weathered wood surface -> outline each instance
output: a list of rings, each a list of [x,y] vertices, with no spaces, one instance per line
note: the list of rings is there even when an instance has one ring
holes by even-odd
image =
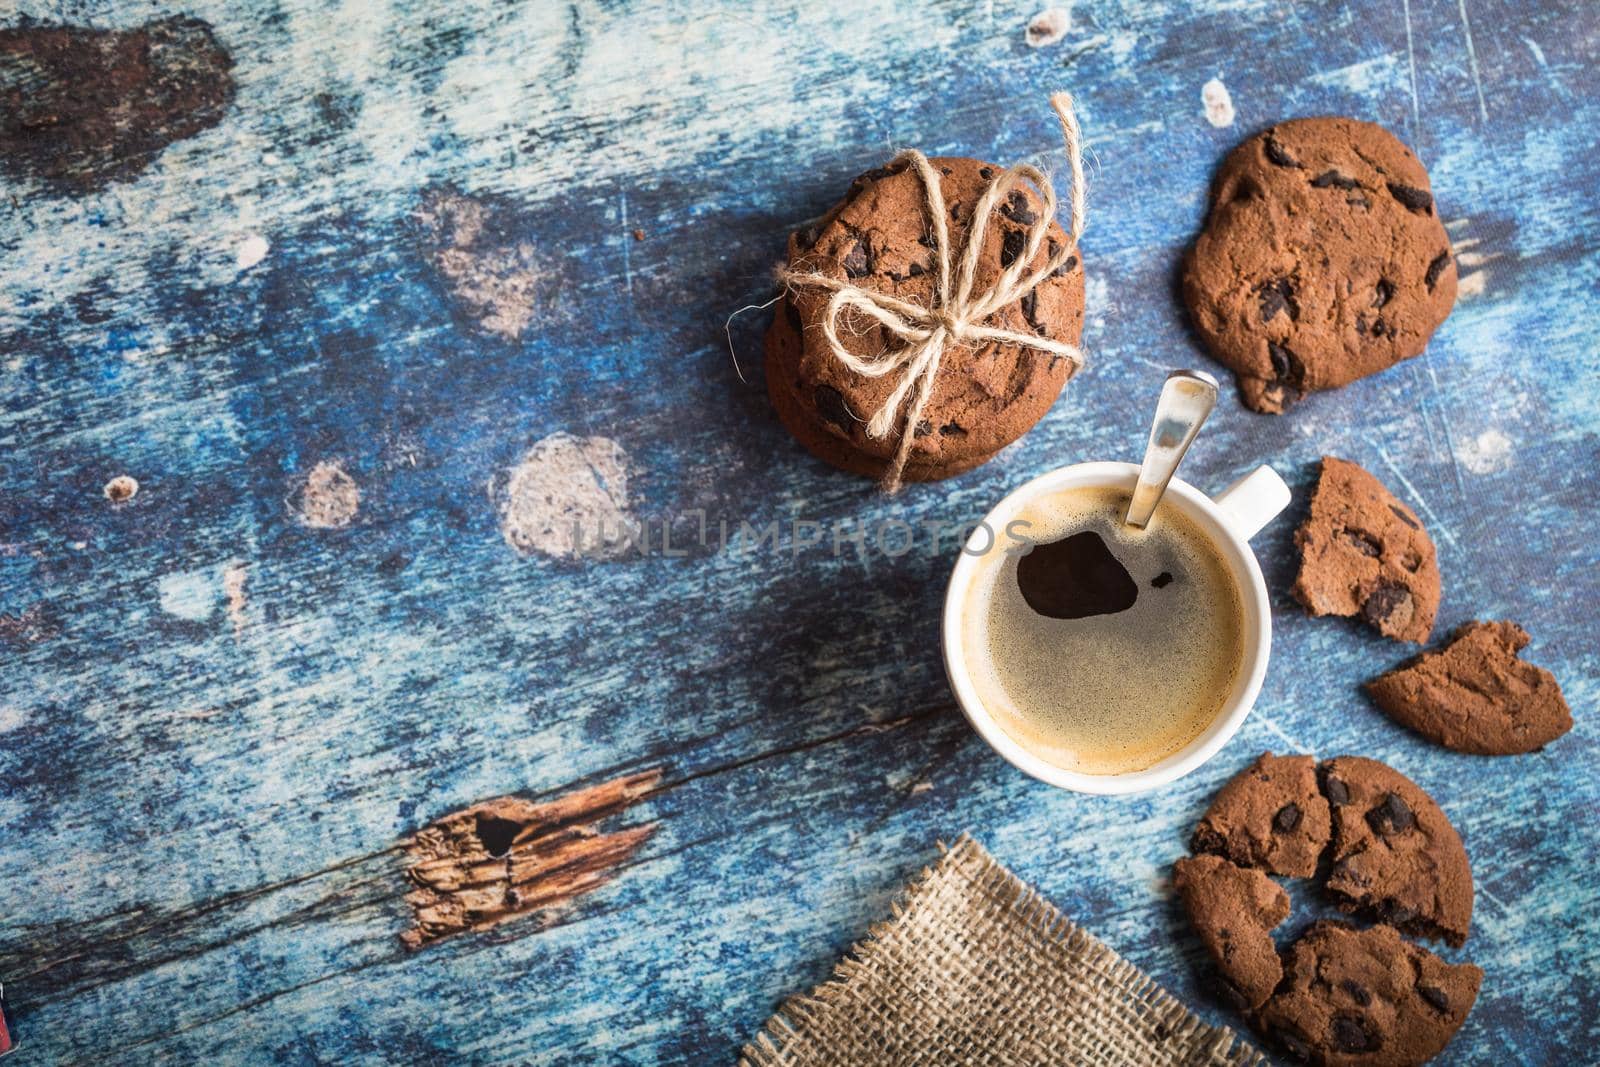
[[[170,13],[201,19],[233,64],[220,66],[187,22],[173,30],[205,92],[142,99],[161,135],[75,148],[39,155],[60,124],[0,159],[0,902],[0,968],[30,1063],[727,1063],[781,997],[818,981],[934,848],[964,828],[1109,943],[1217,1020],[1165,886],[1169,864],[1215,786],[1265,747],[1389,759],[1432,792],[1466,835],[1480,895],[1468,957],[1488,971],[1479,1005],[1447,1057],[1468,1064],[1591,1062],[1600,1043],[1600,922],[1596,492],[1600,244],[1600,13],[1586,2],[1077,3],[1065,39],[1034,50],[1023,41],[1031,4],[841,1],[753,4],[234,2],[159,9],[91,2],[11,5],[5,24],[129,28]],[[552,492],[589,515],[645,517],[684,545],[703,508],[711,523],[969,521],[1020,480],[1069,460],[1134,457],[1162,370],[1203,362],[1172,295],[1176,260],[1199,224],[1210,168],[1237,138],[1276,119],[1327,111],[1385,122],[1427,161],[1462,264],[1462,299],[1425,357],[1274,418],[1251,415],[1230,394],[1185,469],[1208,488],[1268,460],[1304,494],[1316,456],[1329,451],[1366,464],[1414,505],[1437,539],[1447,586],[1440,631],[1470,617],[1515,617],[1565,686],[1579,725],[1545,753],[1493,762],[1434,749],[1384,720],[1355,689],[1404,651],[1341,622],[1308,619],[1289,601],[1291,513],[1257,542],[1275,599],[1276,655],[1258,710],[1216,761],[1172,788],[1122,803],[1057,793],[1016,774],[975,739],[948,702],[934,626],[951,549],[702,548],[572,562],[540,522]],[[1044,95],[1074,89],[1093,154],[1087,370],[1036,431],[979,472],[890,499],[805,457],[770,417],[758,375],[759,312],[735,322],[746,384],[723,348],[723,317],[765,297],[784,235],[895,146],[1059,162]],[[445,814],[509,793],[543,804],[620,777],[656,771],[648,793],[595,825],[642,843],[592,891],[524,919],[407,950],[403,838]],[[1206,121],[1201,85],[1220,75],[1238,112],[1230,128]],[[101,490],[116,475],[137,479],[138,494],[116,505]]]

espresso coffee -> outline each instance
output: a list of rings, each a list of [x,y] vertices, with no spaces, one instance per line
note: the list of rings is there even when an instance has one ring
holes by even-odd
[[[1121,525],[1130,494],[1111,487],[1062,491],[1027,503],[997,536],[976,573],[963,604],[962,623],[971,676],[984,707],[1013,739],[1049,763],[1084,774],[1117,774],[1145,769],[1185,747],[1216,718],[1230,698],[1244,658],[1242,595],[1220,551],[1194,520],[1169,501],[1144,531]]]

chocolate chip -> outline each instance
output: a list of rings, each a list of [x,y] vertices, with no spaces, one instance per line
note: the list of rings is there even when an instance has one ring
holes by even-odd
[[[1008,230],[1004,235],[1001,251],[1000,260],[1002,268],[1008,267],[1021,255],[1025,248],[1026,240],[1025,234],[1019,230]]]
[[[1381,544],[1370,535],[1358,530],[1344,529],[1342,533],[1358,552],[1368,557],[1377,558],[1381,555]]]
[[[1425,215],[1432,215],[1433,200],[1431,194],[1425,191],[1408,186],[1391,182],[1386,185],[1390,194],[1409,211]]]
[[[1286,347],[1267,341],[1269,359],[1275,380],[1278,385],[1277,398],[1284,407],[1298,400],[1302,394],[1304,381],[1304,368],[1296,355]]]
[[[814,223],[795,232],[796,241],[802,248],[809,249],[814,247],[820,235],[820,225]]]
[[[1310,183],[1313,188],[1336,188],[1344,190],[1362,189],[1361,183],[1334,170],[1329,170],[1314,178]]]
[[[908,266],[908,277],[917,277],[926,273],[927,269],[922,263],[914,262]]]
[[[1340,981],[1340,987],[1359,1005],[1365,1007],[1371,1003],[1371,996],[1369,991],[1358,982],[1350,979]]]
[[[979,174],[982,179],[989,180],[993,178],[993,170],[989,167],[985,166],[979,168]]]
[[[942,436],[952,436],[963,437],[967,435],[968,431],[957,422],[951,421],[940,428],[940,432]]]
[[[1196,853],[1224,853],[1226,848],[1226,839],[1212,828],[1202,825],[1197,827],[1191,838],[1190,849]]]
[[[1377,337],[1382,337],[1389,333],[1389,329],[1388,325],[1383,319],[1376,319],[1372,324],[1370,331],[1372,336]]]
[[[1165,587],[1173,582],[1174,577],[1170,572],[1164,571],[1153,578],[1150,583],[1152,587],[1159,589]]]
[[[1070,273],[1078,267],[1078,259],[1076,255],[1071,255],[1049,276],[1053,278],[1063,277]]]
[[[1442,252],[1431,261],[1425,273],[1425,283],[1427,288],[1432,291],[1441,275],[1449,264],[1451,259],[1451,253],[1447,250]]]
[[[1294,299],[1294,292],[1291,282],[1287,279],[1278,279],[1261,284],[1257,289],[1261,319],[1264,324],[1281,313],[1287,313],[1291,319],[1298,319],[1298,308]]]
[[[1420,997],[1426,1001],[1429,1005],[1442,1014],[1449,1014],[1450,1009],[1448,997],[1443,990],[1433,986],[1417,985],[1417,991]]]
[[[1009,195],[1005,204],[1000,210],[1003,216],[1021,225],[1030,226],[1037,222],[1039,216],[1030,209],[1026,195],[1020,190],[1016,190]]]
[[[925,233],[918,238],[918,243],[928,248],[932,249],[936,247],[936,238],[930,233]]]
[[[783,302],[783,309],[786,322],[797,335],[803,333],[803,324],[799,313],[792,300],[786,298]]]
[[[1418,913],[1415,909],[1391,898],[1382,901],[1375,909],[1377,917],[1380,921],[1388,923],[1397,927],[1401,927],[1417,918]]]
[[[819,384],[815,387],[813,395],[816,408],[824,420],[849,433],[855,421],[841,393],[835,388],[826,384]]]
[[[1297,160],[1273,137],[1269,135],[1265,140],[1264,145],[1265,154],[1268,160],[1276,166],[1292,168],[1299,168],[1303,165]]]
[[[1350,795],[1347,785],[1341,780],[1328,775],[1323,784],[1323,791],[1332,806],[1342,806],[1350,802]]]
[[[1382,308],[1392,299],[1394,290],[1393,286],[1387,279],[1380,279],[1375,286],[1374,298],[1371,306],[1375,308]]]
[[[1408,806],[1398,794],[1389,791],[1380,804],[1367,813],[1367,821],[1374,831],[1385,836],[1407,831],[1415,825],[1415,818]]]
[[[1390,503],[1389,509],[1405,524],[1413,529],[1420,529],[1419,523],[1398,506]]]
[[[1377,626],[1394,615],[1396,611],[1411,603],[1412,595],[1408,589],[1393,583],[1384,583],[1377,586],[1368,596],[1362,605],[1360,613],[1362,619],[1373,626]]]
[[[1377,1035],[1369,1030],[1364,1020],[1356,1016],[1341,1015],[1334,1018],[1330,1031],[1333,1043],[1341,1052],[1354,1053],[1377,1051],[1382,1044]]]
[[[1278,810],[1273,819],[1273,823],[1276,830],[1286,833],[1292,832],[1301,824],[1302,814],[1297,804],[1289,803]]]
[[[915,428],[915,436],[927,436],[933,432],[933,426],[929,420],[923,419],[918,422]]]
[[[1019,299],[1019,306],[1026,320],[1037,331],[1043,332],[1036,318],[1037,290],[1030,290]]]
[[[871,259],[870,248],[864,238],[857,240],[850,252],[844,257],[842,264],[848,276],[852,278],[863,277],[871,272]]]
[[[1414,551],[1407,550],[1402,554],[1401,561],[1402,566],[1408,571],[1412,573],[1417,573],[1420,569],[1422,563],[1422,559],[1420,555]]]
[[[1311,1049],[1305,1041],[1285,1030],[1279,1029],[1274,1032],[1273,1036],[1286,1055],[1295,1062],[1302,1063],[1310,1063],[1311,1055]]]

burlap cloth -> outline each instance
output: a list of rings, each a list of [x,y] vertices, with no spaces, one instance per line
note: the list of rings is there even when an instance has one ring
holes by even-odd
[[[838,966],[833,979],[784,1003],[742,1053],[741,1067],[926,1067],[1037,1065],[1137,1065],[1255,1065],[1267,1062],[1229,1029],[1208,1026],[1125,959],[1074,923],[965,835],[903,895],[890,920],[876,925]]]

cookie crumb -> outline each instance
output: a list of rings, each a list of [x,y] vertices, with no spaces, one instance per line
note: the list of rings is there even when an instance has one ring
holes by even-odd
[[[1063,39],[1071,26],[1070,10],[1058,7],[1052,7],[1039,12],[1028,22],[1025,31],[1025,42],[1029,47],[1038,48],[1054,45]]]
[[[632,230],[632,236],[635,241],[640,242],[644,241],[646,238],[646,231],[641,228],[636,228]]]
[[[1212,78],[1203,85],[1201,95],[1205,116],[1210,125],[1217,128],[1233,126],[1236,115],[1230,92],[1220,78]]]
[[[140,485],[136,479],[128,475],[119,475],[109,480],[105,485],[103,490],[105,498],[114,504],[119,505],[132,499],[137,493]]]

